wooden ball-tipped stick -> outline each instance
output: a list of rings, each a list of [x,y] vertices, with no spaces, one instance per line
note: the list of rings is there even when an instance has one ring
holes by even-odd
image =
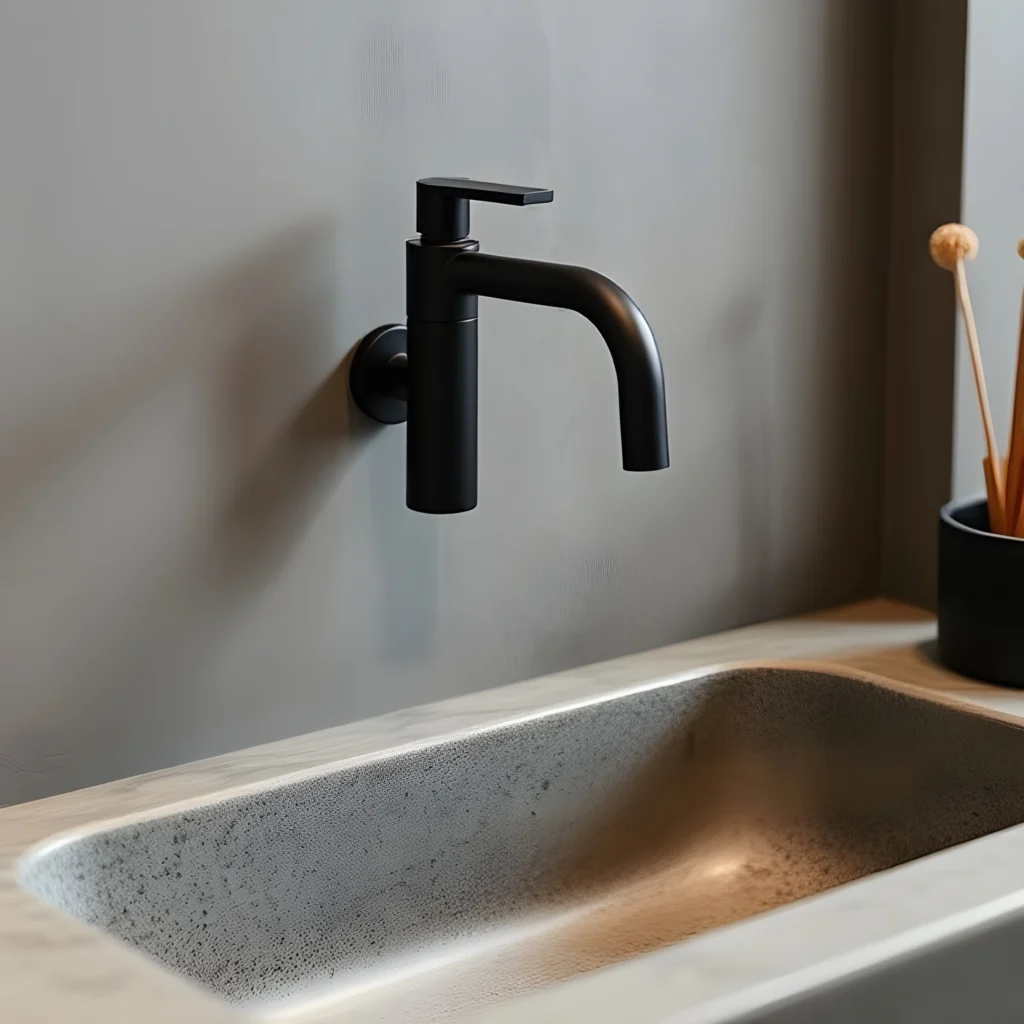
[[[985,437],[987,457],[984,462],[990,526],[994,533],[1006,533],[1005,508],[1005,480],[1003,463],[997,445],[987,393],[976,326],[968,290],[964,263],[976,257],[979,242],[975,233],[965,225],[954,223],[941,226],[934,231],[929,242],[930,253],[937,265],[952,272],[957,303],[964,321]]]

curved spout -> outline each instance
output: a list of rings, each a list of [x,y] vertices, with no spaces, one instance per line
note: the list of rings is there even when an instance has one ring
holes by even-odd
[[[589,319],[605,339],[617,374],[623,468],[634,471],[659,470],[669,465],[663,373],[659,351],[649,324],[630,296],[611,280],[589,269],[575,266],[494,256],[468,250],[451,259],[443,271],[449,285],[461,293],[571,309]]]

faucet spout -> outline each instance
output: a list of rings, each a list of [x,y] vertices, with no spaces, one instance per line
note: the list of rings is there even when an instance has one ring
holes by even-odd
[[[571,309],[586,317],[602,335],[611,355],[617,378],[623,468],[632,471],[650,471],[666,468],[669,464],[663,370],[659,352],[652,330],[639,308],[625,291],[607,277],[586,268],[464,251],[447,262],[444,271],[447,286],[460,294],[479,295],[532,304]]]
[[[669,465],[663,368],[657,345],[647,321],[629,295],[607,277],[582,267],[480,254],[479,242],[469,236],[470,201],[526,206],[551,202],[554,194],[549,189],[456,178],[427,178],[417,181],[417,228],[421,235],[406,242],[406,326],[385,324],[361,338],[350,367],[350,390],[356,406],[382,424],[406,421],[406,504],[411,510],[434,514],[462,513],[477,507],[478,366],[478,296],[572,309],[590,320],[604,338],[616,371],[623,468],[632,471],[656,471]]]

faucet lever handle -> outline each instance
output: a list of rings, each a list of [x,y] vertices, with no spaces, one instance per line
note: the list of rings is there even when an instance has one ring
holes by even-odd
[[[453,177],[431,177],[417,180],[417,203],[416,226],[424,244],[446,244],[467,237],[469,233],[469,199],[521,206],[553,201],[553,190],[526,186],[518,186]]]

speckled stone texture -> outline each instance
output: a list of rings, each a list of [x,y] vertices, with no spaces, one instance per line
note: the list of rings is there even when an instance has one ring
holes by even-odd
[[[301,778],[247,795],[63,841],[23,861],[20,881],[40,898],[114,935],[231,1002],[265,1007],[347,992],[437,962],[437,1010],[470,1008],[639,953],[1024,820],[1024,730],[848,677],[774,669],[728,671],[650,688]]]

